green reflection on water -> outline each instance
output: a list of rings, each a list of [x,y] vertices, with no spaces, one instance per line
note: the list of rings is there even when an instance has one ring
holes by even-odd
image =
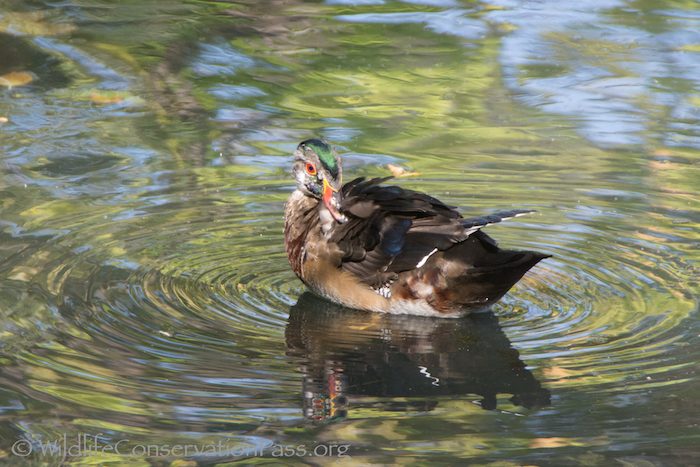
[[[12,460],[11,445],[21,435],[49,441],[67,433],[100,432],[113,441],[128,437],[143,443],[203,443],[225,438],[249,446],[341,440],[353,444],[355,462],[491,462],[600,464],[691,459],[696,451],[698,327],[698,206],[697,86],[693,76],[678,71],[668,77],[653,48],[632,45],[650,35],[692,28],[696,3],[627,2],[627,7],[584,11],[611,35],[597,38],[587,25],[571,22],[578,10],[553,19],[554,30],[530,24],[543,42],[520,40],[544,55],[510,70],[509,40],[525,30],[520,22],[533,12],[499,5],[464,4],[465,10],[400,2],[356,6],[297,2],[133,2],[126,5],[83,0],[67,6],[12,1],[0,7],[0,31],[13,66],[0,72],[30,71],[39,78],[25,87],[2,89],[0,135],[0,353],[1,456]],[[418,173],[395,182],[429,192],[471,214],[515,206],[538,209],[536,217],[492,228],[502,244],[554,253],[494,309],[493,331],[470,334],[470,322],[451,324],[351,314],[298,299],[303,290],[287,266],[281,238],[283,204],[292,186],[287,167],[295,143],[312,135],[327,136],[345,155],[346,175],[385,176],[388,162]],[[326,373],[348,377],[346,413],[320,425],[305,419],[304,402],[309,377],[320,400],[328,400]],[[525,404],[510,377],[552,393],[547,403]],[[641,140],[641,144],[598,145],[602,125]],[[668,50],[689,54],[673,66],[696,62],[692,39],[679,38]],[[143,461],[105,454],[82,460],[95,463]],[[613,75],[591,75],[587,86],[574,78],[594,68]],[[470,353],[482,356],[484,364],[454,364]],[[579,97],[597,86],[605,90],[598,101]],[[517,376],[486,372],[506,362]],[[563,112],[562,100],[581,104],[579,112]],[[603,118],[617,114],[625,127]],[[647,60],[655,69],[636,68]]]

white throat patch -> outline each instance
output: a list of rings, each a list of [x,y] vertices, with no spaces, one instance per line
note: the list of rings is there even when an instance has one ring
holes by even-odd
[[[331,230],[335,221],[329,210],[320,202],[319,209],[319,213],[320,223],[322,231],[327,238]]]

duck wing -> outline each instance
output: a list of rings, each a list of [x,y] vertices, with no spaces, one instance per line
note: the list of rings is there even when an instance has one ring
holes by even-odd
[[[380,185],[393,177],[368,179],[358,178],[343,186],[341,209],[348,219],[345,223],[335,225],[331,233],[330,241],[336,244],[342,252],[341,268],[354,274],[372,287],[380,287],[396,278],[398,273],[421,267],[436,252],[446,250],[458,243],[462,242],[485,226],[531,212],[519,210],[500,212],[486,216],[464,219],[455,209],[428,195],[396,186],[386,186]],[[498,249],[494,240],[482,233],[479,238],[492,249]]]

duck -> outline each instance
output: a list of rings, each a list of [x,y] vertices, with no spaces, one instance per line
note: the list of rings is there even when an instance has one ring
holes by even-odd
[[[343,184],[341,160],[331,145],[322,139],[312,138],[301,142],[294,151],[292,169],[296,187],[285,204],[284,243],[291,269],[310,291],[330,301],[352,309],[376,312],[453,318],[488,309],[500,299],[537,263],[551,255],[537,252],[501,249],[495,240],[481,230],[487,226],[535,212],[521,209],[502,211],[482,216],[465,218],[454,208],[427,194],[386,183],[394,177],[367,178],[360,177]]]

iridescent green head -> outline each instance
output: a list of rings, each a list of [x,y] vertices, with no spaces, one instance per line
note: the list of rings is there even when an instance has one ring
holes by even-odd
[[[294,153],[295,157],[293,168],[293,172],[296,179],[298,188],[306,195],[322,200],[325,206],[336,221],[342,222],[344,218],[338,210],[340,202],[340,189],[342,185],[342,170],[338,156],[329,144],[319,139],[310,139],[300,143]]]
[[[338,158],[332,148],[325,141],[318,139],[310,139],[302,142],[297,148],[303,151],[315,153],[326,171],[334,178],[339,177],[340,166]]]

